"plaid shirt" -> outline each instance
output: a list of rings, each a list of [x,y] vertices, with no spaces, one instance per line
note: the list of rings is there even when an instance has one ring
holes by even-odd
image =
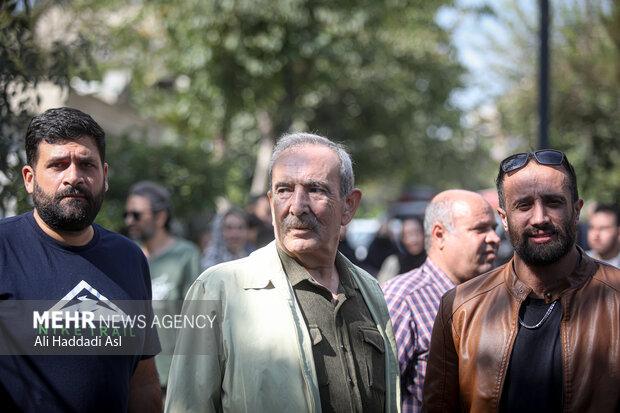
[[[388,281],[382,286],[392,322],[397,343],[402,393],[402,413],[417,412],[421,411],[423,385],[433,325],[442,295],[456,286],[428,257],[422,266]]]

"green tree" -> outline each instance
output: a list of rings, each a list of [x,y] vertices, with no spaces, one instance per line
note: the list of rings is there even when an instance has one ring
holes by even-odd
[[[132,74],[131,101],[143,114],[174,127],[183,143],[195,142],[211,153],[203,162],[216,162],[222,167],[218,175],[227,196],[235,202],[243,202],[255,172],[256,155],[261,144],[269,145],[281,133],[293,130],[310,130],[344,141],[351,147],[356,163],[356,172],[361,181],[384,180],[395,186],[412,183],[429,184],[439,187],[460,186],[475,189],[489,184],[489,179],[477,171],[486,158],[487,140],[464,134],[460,123],[462,113],[450,104],[450,95],[461,83],[462,67],[456,61],[448,34],[435,23],[434,17],[438,9],[451,1],[423,1],[412,3],[402,1],[240,0],[170,2],[162,0],[143,2],[77,0],[69,4],[93,41],[101,44],[100,68],[129,67]]]
[[[141,140],[124,136],[120,137],[107,136],[107,157],[110,164],[109,173],[109,187],[104,205],[96,221],[105,227],[122,230],[124,226],[122,218],[128,191],[131,185],[142,180],[152,180],[165,186],[170,192],[173,203],[173,214],[178,220],[181,228],[175,228],[191,238],[195,237],[204,227],[214,213],[212,204],[213,194],[223,193],[222,181],[218,177],[219,170],[227,169],[227,165],[208,163],[204,162],[205,152],[195,144],[182,145],[166,144],[147,146]]]
[[[617,135],[620,124],[620,4],[605,0],[552,2],[551,51],[551,113],[550,136],[552,146],[566,152],[577,170],[581,196],[602,202],[620,203],[620,141]],[[506,29],[511,45],[488,44],[496,63],[490,67],[508,86],[507,91],[495,100],[500,116],[500,136],[506,138],[508,151],[529,150],[538,146],[538,90],[537,86],[538,28],[538,16],[520,2],[493,3],[500,25]]]
[[[43,48],[35,35],[35,25],[50,4],[46,4],[32,8],[31,1],[4,0],[0,2],[0,89],[0,216],[14,209],[20,212],[28,208],[28,196],[24,189],[21,174],[21,168],[25,162],[24,143],[24,134],[39,98],[35,89],[40,82],[47,81],[62,86],[68,85],[69,73],[86,76],[86,70],[90,68],[88,44],[79,36],[69,42],[55,42]]]

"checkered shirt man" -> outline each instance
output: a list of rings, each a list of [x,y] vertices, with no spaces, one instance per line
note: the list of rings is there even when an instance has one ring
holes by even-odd
[[[424,264],[420,267],[391,279],[382,286],[392,322],[397,343],[400,373],[401,377],[402,413],[421,412],[423,385],[433,325],[442,295],[456,286],[428,257]]]

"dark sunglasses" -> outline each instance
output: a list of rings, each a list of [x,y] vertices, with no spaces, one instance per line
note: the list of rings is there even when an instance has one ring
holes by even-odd
[[[125,211],[123,214],[123,219],[127,219],[128,215],[132,217],[134,221],[139,221],[143,213],[138,211]]]
[[[561,165],[565,157],[563,152],[551,149],[536,150],[538,151],[520,153],[512,155],[501,161],[500,166],[503,172],[506,173],[517,170],[525,166],[530,158],[530,155],[533,155],[537,162],[542,165]]]

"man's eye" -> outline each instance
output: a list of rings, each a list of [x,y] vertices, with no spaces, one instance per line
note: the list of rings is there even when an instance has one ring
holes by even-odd
[[[329,189],[323,186],[317,186],[315,187],[310,187],[309,190],[310,193],[321,194],[325,195],[330,193]]]

